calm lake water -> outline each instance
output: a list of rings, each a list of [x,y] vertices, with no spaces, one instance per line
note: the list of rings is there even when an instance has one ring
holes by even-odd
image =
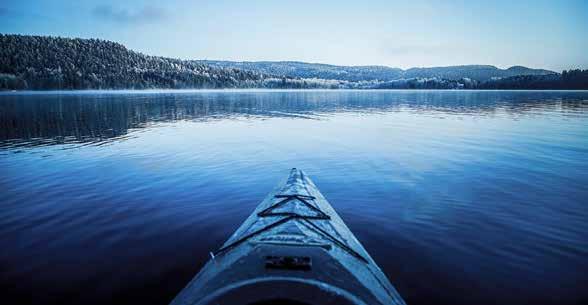
[[[424,91],[167,91],[161,92],[5,93],[0,96],[0,283],[3,299],[16,298],[15,304],[131,304],[167,304],[199,270],[212,250],[217,249],[293,166],[305,170],[376,261],[409,304],[588,304],[588,92]]]

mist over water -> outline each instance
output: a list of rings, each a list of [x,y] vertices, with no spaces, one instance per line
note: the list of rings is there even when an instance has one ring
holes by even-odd
[[[537,91],[200,91],[98,92],[6,93],[0,96],[0,290],[20,304],[128,303],[167,304],[205,264],[209,252],[217,249],[293,166],[302,169],[309,175],[409,304],[580,304],[588,302],[588,187],[588,92]]]

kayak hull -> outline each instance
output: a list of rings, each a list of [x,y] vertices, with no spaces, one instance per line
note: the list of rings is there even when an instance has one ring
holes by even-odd
[[[405,304],[390,282],[313,183],[301,170],[292,169],[288,178],[266,197],[238,229],[213,256],[196,276],[172,301],[171,305],[198,304],[253,304],[275,300],[282,300],[297,304]]]

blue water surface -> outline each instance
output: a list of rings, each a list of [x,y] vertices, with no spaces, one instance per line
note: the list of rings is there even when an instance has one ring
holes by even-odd
[[[0,284],[4,299],[15,299],[14,304],[167,304],[199,270],[211,252],[223,243],[292,166],[301,168],[309,175],[409,304],[587,304],[588,296],[588,92],[544,91],[145,91],[98,92],[4,93],[0,95]]]

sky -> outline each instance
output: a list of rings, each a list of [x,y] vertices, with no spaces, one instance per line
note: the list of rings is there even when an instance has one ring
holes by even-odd
[[[579,68],[588,69],[588,1],[580,0],[527,0],[463,1],[453,0],[369,1],[322,0],[272,1],[206,1],[192,0],[142,1],[131,0],[123,1],[1,0],[0,5],[0,33],[107,39],[122,43],[129,48],[146,54],[186,59],[210,59],[244,61],[279,60],[314,62],[342,65],[381,65],[404,68],[474,64],[487,64],[505,68],[515,65],[556,70]]]

